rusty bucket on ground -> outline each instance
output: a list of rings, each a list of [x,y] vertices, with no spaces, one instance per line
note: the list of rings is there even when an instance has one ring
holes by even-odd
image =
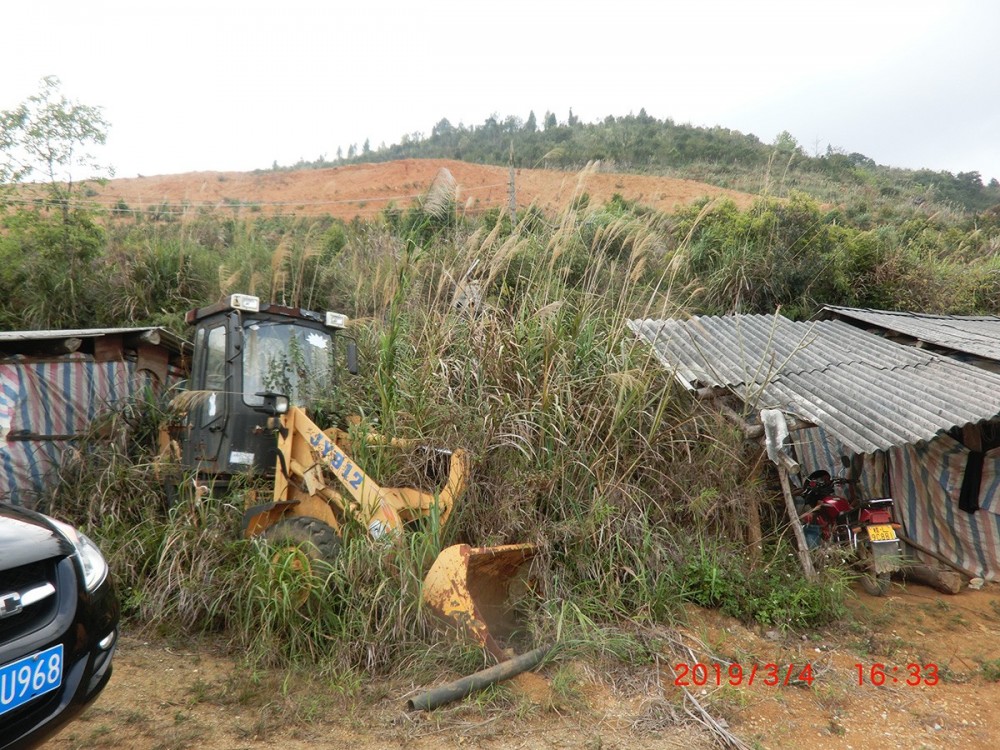
[[[438,556],[424,580],[423,599],[438,615],[456,625],[500,661],[511,657],[502,644],[504,639],[512,634],[517,625],[513,610],[516,597],[523,585],[527,566],[536,554],[536,546],[529,544],[517,544],[488,547],[471,547],[465,543],[446,548]]]

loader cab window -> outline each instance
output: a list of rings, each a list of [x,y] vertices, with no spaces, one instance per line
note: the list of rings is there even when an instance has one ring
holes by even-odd
[[[198,336],[204,338],[205,347],[204,378],[204,390],[221,391],[225,389],[226,331],[224,325],[209,330],[201,329]]]
[[[328,332],[294,324],[259,321],[247,323],[244,327],[244,347],[243,398],[246,405],[257,406],[263,405],[263,398],[255,394],[265,391],[273,391],[287,395],[294,406],[307,406],[317,397],[329,393],[332,386],[332,369],[333,338]]]

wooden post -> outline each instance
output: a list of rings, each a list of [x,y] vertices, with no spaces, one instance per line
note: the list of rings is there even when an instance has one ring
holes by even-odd
[[[513,228],[517,225],[516,209],[516,200],[515,175],[514,158],[513,141],[512,139],[510,145],[509,168],[509,209],[511,224]]]
[[[762,541],[763,537],[760,516],[760,508],[758,494],[754,492],[749,492],[747,500],[747,524],[746,537],[751,563],[755,565],[760,559],[762,548]],[[758,471],[762,459],[766,458],[762,448],[758,453],[754,466],[754,471]]]
[[[753,563],[759,562],[762,546],[762,532],[758,499],[756,493],[749,493],[747,509],[748,513],[748,519],[747,538],[750,558]]]
[[[810,581],[816,581],[817,575],[811,560],[803,529],[796,510],[789,479],[787,467],[779,463],[778,471],[786,506],[793,531],[798,546],[799,556],[806,578]]]

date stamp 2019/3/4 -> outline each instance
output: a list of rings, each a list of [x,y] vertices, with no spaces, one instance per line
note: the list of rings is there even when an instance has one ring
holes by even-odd
[[[812,663],[794,664],[763,663],[744,666],[738,663],[723,664],[718,662],[698,663],[677,663],[673,665],[674,685],[679,687],[730,686],[737,687],[744,686],[751,687],[759,685],[770,687],[797,685],[812,686],[815,679]],[[934,686],[940,682],[937,664],[931,663],[924,664],[912,663],[897,666],[880,663],[864,664],[855,662],[854,668],[858,686],[867,684],[878,687],[889,685],[923,686]]]

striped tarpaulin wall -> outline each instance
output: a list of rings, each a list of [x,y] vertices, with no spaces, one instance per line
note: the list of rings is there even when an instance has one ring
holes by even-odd
[[[963,445],[949,436],[943,435],[926,444],[893,449],[890,459],[890,473],[897,507],[907,535],[922,545],[937,552],[958,565],[989,580],[997,580],[1000,575],[1000,518],[996,513],[1000,488],[1000,451],[994,450],[985,455],[979,500],[980,509],[972,513],[959,509],[959,497],[969,453]],[[931,565],[937,562],[930,557],[920,554]]]
[[[131,396],[136,386],[133,376],[134,365],[130,362],[116,361],[95,363],[86,355],[71,355],[57,361],[30,363],[0,363],[0,499],[17,504],[33,505],[36,498],[50,488],[53,474],[64,449],[71,444],[64,437],[84,433],[93,419]],[[12,439],[19,433],[54,437],[48,440]]]

